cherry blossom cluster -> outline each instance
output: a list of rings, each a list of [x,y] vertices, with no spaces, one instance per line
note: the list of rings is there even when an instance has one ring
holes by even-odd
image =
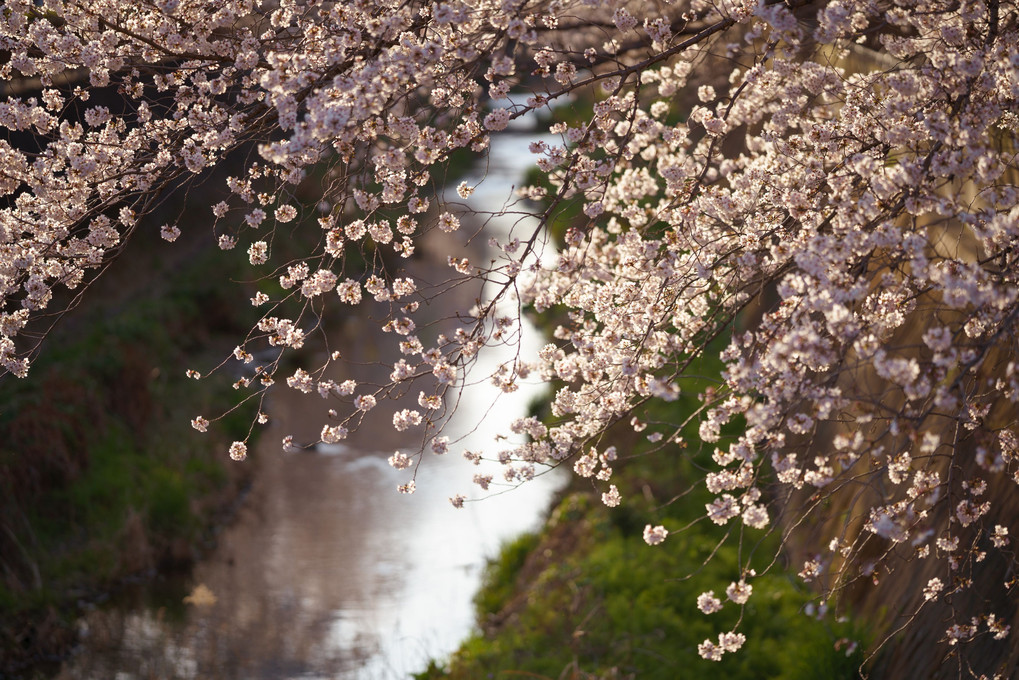
[[[421,447],[388,458],[410,494],[422,459],[456,447],[440,432],[464,384],[486,379],[508,394],[530,379],[551,384],[550,418],[509,421],[502,450],[462,453],[469,463],[499,460],[504,474],[477,473],[479,488],[519,483],[565,461],[613,507],[627,501],[610,479],[632,453],[603,443],[612,426],[630,427],[664,455],[707,454],[705,521],[747,536],[779,530],[790,553],[805,555],[799,574],[834,599],[852,583],[909,567],[923,571],[914,598],[922,608],[966,596],[989,551],[1013,561],[1007,499],[1019,479],[1019,357],[1015,342],[1019,310],[1019,10],[1014,2],[736,0],[672,2],[493,0],[432,2],[288,0],[8,1],[0,11],[0,129],[0,370],[23,377],[48,325],[125,245],[168,191],[212,174],[225,183],[224,200],[211,207],[208,224],[220,249],[237,250],[259,283],[250,300],[263,316],[228,359],[243,366],[235,388],[260,404],[274,384],[320,396],[333,406],[319,436],[325,445],[341,442],[387,399],[418,394],[394,408],[393,429],[420,434]],[[534,111],[547,115],[549,136],[529,145],[544,183],[520,189],[519,200],[476,214],[440,190],[449,158],[464,151],[483,157],[492,137]],[[388,382],[368,384],[344,376],[340,352],[296,369],[283,359],[352,308],[363,308],[389,338]],[[459,248],[442,256],[448,279],[419,281],[402,264],[438,243],[479,241],[493,213],[536,216],[536,225],[491,238],[494,257]],[[520,346],[520,319],[506,308],[550,312],[557,321],[544,347],[481,377],[470,371],[486,346]],[[943,638],[952,645],[1010,632],[1003,612],[966,613],[954,607]],[[427,302],[475,281],[485,290],[446,327],[433,331]],[[695,604],[705,614],[747,603],[756,574],[747,563],[722,600],[706,591]],[[578,208],[554,258],[538,257],[544,229],[568,205]],[[732,629],[699,645],[703,658],[717,660],[745,643]],[[691,366],[706,355],[719,356],[725,369],[714,383]],[[560,120],[555,107],[579,97],[591,102],[590,113]],[[682,528],[647,524],[643,538],[657,547]],[[697,395],[699,409],[661,419],[684,392]],[[304,253],[282,264],[272,255],[293,233]],[[192,225],[161,222],[161,237],[172,242]],[[681,433],[693,424],[702,446],[691,447]],[[228,455],[245,459],[248,441],[237,441]],[[455,193],[465,201],[476,188],[463,181]],[[794,529],[815,526],[809,546]],[[198,415],[191,425],[206,432],[212,420]]]

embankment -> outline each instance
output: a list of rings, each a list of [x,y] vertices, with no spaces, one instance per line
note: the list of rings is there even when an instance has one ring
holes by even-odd
[[[161,241],[156,233],[138,233],[131,242],[130,259],[122,258],[90,289],[86,302],[67,315],[44,342],[42,352],[27,380],[5,379],[0,397],[0,546],[0,677],[31,677],[64,654],[75,641],[73,624],[79,613],[101,601],[124,580],[151,577],[157,569],[185,567],[210,542],[210,528],[221,521],[245,485],[248,467],[230,464],[224,442],[246,434],[251,412],[240,409],[215,425],[215,434],[200,436],[187,423],[198,413],[212,413],[234,403],[228,375],[196,383],[185,376],[185,366],[215,366],[251,325],[250,312],[236,303],[244,291],[227,276],[238,257],[208,247],[209,233],[187,235],[172,245]]]

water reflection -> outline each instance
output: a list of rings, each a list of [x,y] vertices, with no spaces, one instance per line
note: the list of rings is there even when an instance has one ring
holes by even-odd
[[[58,678],[134,679],[257,678],[402,678],[452,651],[469,632],[473,621],[471,603],[485,558],[494,554],[501,542],[537,524],[559,479],[549,474],[517,490],[454,509],[447,499],[457,493],[472,494],[471,476],[477,471],[458,455],[464,449],[493,451],[493,437],[511,417],[524,414],[540,387],[523,385],[517,393],[502,395],[487,383],[469,388],[446,430],[456,444],[446,456],[427,456],[417,473],[417,493],[397,495],[395,485],[407,480],[385,463],[396,448],[416,448],[424,440],[396,434],[390,426],[392,410],[379,407],[346,445],[293,454],[279,452],[281,436],[292,433],[298,441],[315,441],[328,405],[319,398],[281,389],[271,405],[272,422],[255,457],[257,483],[233,524],[220,537],[216,551],[185,580],[148,586],[126,595],[125,601],[87,616],[81,623],[85,646],[63,668]],[[495,211],[512,195],[512,188],[530,159],[526,146],[534,137],[506,135],[494,139],[483,182],[471,202]],[[338,340],[342,352],[358,366],[348,376],[367,381],[379,378],[372,363],[387,359],[384,348],[395,344],[391,336],[375,337],[369,324],[348,323]],[[477,370],[482,376],[513,356],[512,347],[483,353]],[[512,230],[533,229],[533,224],[508,218],[485,227],[507,238]],[[525,331],[523,353],[534,352],[541,341],[534,329]],[[209,591],[196,593],[190,605],[183,600],[199,584]],[[419,276],[441,280],[439,272],[418,271]],[[465,289],[459,305],[478,292]],[[451,310],[435,309],[436,320]]]

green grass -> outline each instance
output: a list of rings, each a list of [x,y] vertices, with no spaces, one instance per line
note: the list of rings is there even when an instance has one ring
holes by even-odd
[[[811,595],[780,570],[752,579],[754,594],[743,611],[739,630],[748,637],[743,649],[715,664],[698,658],[697,644],[733,627],[741,612],[732,602],[716,615],[704,616],[695,607],[697,595],[708,589],[724,599],[725,586],[740,576],[737,549],[733,544],[719,549],[706,567],[702,565],[720,538],[720,528],[702,523],[672,536],[661,546],[648,547],[633,526],[634,511],[604,508],[590,493],[574,491],[561,500],[540,535],[528,535],[508,545],[486,574],[484,587],[477,597],[479,621],[489,632],[470,637],[444,668],[435,663],[424,678],[544,677],[608,677],[613,668],[627,677],[669,680],[680,678],[782,678],[788,680],[814,678],[855,678],[862,659],[859,651],[849,656],[835,647],[839,638],[861,638],[849,623],[818,622],[802,612]],[[668,505],[646,519],[675,527],[703,514],[703,504],[693,499]],[[761,542],[757,550],[763,559],[775,548],[774,540],[752,535],[746,543]],[[631,486],[649,481],[639,473],[626,469],[617,474]]]
[[[419,678],[634,678],[653,680],[698,679],[741,680],[760,679],[809,680],[858,678],[868,633],[852,621],[819,620],[804,613],[814,598],[783,561],[777,530],[743,528],[738,519],[723,528],[704,520],[705,506],[713,498],[700,480],[713,448],[698,441],[696,420],[683,430],[686,447],[653,445],[624,424],[609,431],[598,449],[616,444],[621,456],[611,480],[623,496],[622,506],[606,508],[588,481],[575,477],[538,534],[526,535],[509,544],[489,566],[476,601],[480,631],[465,641],[449,660],[433,662]],[[721,370],[715,345],[688,372],[708,377],[683,382],[683,396],[675,402],[654,404],[642,418],[653,423],[680,422],[700,404],[696,396]],[[749,566],[760,575],[749,579],[755,592],[743,609],[728,601],[721,612],[705,616],[696,607],[697,595],[710,589],[725,602],[725,590]],[[699,658],[697,645],[735,627],[748,638],[742,649],[713,663]],[[641,535],[645,524],[663,524],[672,531],[664,545],[646,546]],[[736,435],[743,423],[734,420],[722,431],[725,439]],[[846,656],[848,640],[858,641],[856,651]]]
[[[199,543],[217,504],[224,505],[241,476],[225,454],[225,441],[246,436],[253,412],[243,408],[216,423],[215,432],[201,436],[188,426],[191,417],[230,405],[237,397],[226,375],[197,383],[184,375],[184,366],[197,362],[213,363],[251,323],[250,311],[230,301],[244,291],[228,280],[231,265],[221,253],[207,252],[153,271],[151,286],[141,286],[131,294],[88,309],[87,325],[73,318],[50,337],[28,380],[6,380],[0,398],[0,428],[7,434],[0,443],[0,611],[0,675],[25,652],[17,641],[18,631],[54,611],[71,623],[79,601],[88,599],[129,573],[157,565],[176,546]]]
[[[484,583],[475,598],[475,605],[480,618],[497,615],[510,601],[516,589],[516,577],[523,566],[529,554],[535,550],[540,542],[538,534],[528,532],[503,545],[498,555],[487,568],[484,575]]]

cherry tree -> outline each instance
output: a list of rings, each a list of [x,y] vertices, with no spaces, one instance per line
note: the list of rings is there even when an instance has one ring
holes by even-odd
[[[336,401],[320,440],[340,442],[380,401],[419,391],[417,408],[396,411],[393,428],[425,432],[420,450],[391,457],[407,493],[426,453],[450,448],[440,429],[458,390],[469,380],[489,379],[507,392],[536,377],[556,386],[548,422],[526,417],[505,424],[521,441],[498,453],[508,484],[526,481],[543,467],[566,463],[601,490],[607,507],[626,502],[610,479],[617,453],[601,437],[612,425],[633,423],[665,454],[680,451],[683,426],[695,422],[716,466],[701,480],[715,497],[704,518],[719,525],[778,531],[800,561],[794,569],[830,597],[896,571],[914,574],[916,610],[942,606],[942,638],[949,647],[1007,637],[1016,607],[994,608],[1016,585],[1003,577],[985,592],[980,571],[991,555],[1013,567],[1011,498],[1019,478],[1017,351],[1019,198],[1015,135],[1019,129],[1019,9],[1001,0],[778,1],[364,0],[154,0],[8,0],[0,10],[0,158],[0,366],[23,378],[48,328],[128,242],[166,195],[227,166],[226,199],[210,208],[209,224],[220,249],[237,249],[264,284],[249,301],[264,313],[232,358],[258,367],[238,386],[257,402],[274,383]],[[417,281],[401,267],[432,233],[466,232],[485,242],[487,218],[437,190],[451,154],[484,155],[492,136],[531,112],[546,114],[556,142],[535,141],[530,150],[544,179],[494,211],[539,218],[495,243],[495,259],[448,254],[449,279],[440,283]],[[284,374],[282,359],[331,317],[368,304],[388,310],[382,322],[400,356],[383,386],[325,378],[340,356]],[[519,320],[504,313],[512,308],[556,312],[557,324],[543,349],[481,377],[469,371],[486,346],[519,342]],[[459,314],[455,329],[426,344],[417,332],[422,303],[455,287],[458,281],[482,281],[487,295]],[[645,414],[690,388],[690,363],[707,351],[721,356],[725,372],[683,422],[646,422]],[[748,602],[755,574],[748,568],[720,599],[707,592],[694,604],[705,614]],[[537,257],[547,226],[567,205],[580,208],[553,259]],[[275,244],[296,229],[311,234],[301,258],[281,265],[270,258]],[[744,644],[733,629],[699,646],[702,657],[716,660]],[[594,102],[590,114],[560,121],[559,108],[579,96]],[[647,525],[645,541],[667,551],[670,527]],[[159,228],[168,242],[192,225],[169,222]],[[237,441],[228,454],[243,460],[248,442]],[[284,351],[265,362],[253,361],[267,347]],[[211,419],[198,415],[191,424],[205,432]]]

